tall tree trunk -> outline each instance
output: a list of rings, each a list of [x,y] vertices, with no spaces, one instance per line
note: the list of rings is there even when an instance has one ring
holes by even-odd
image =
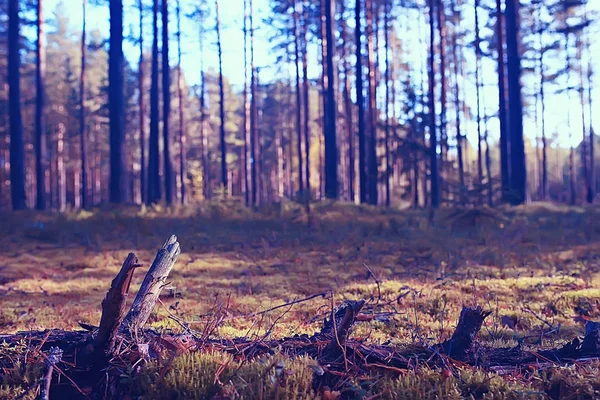
[[[110,3],[110,38],[109,61],[109,103],[110,125],[110,181],[109,198],[111,203],[121,203],[125,201],[127,193],[125,175],[125,144],[123,128],[124,122],[123,73],[123,51],[122,47],[123,37],[123,7],[122,0],[112,0]]]
[[[144,58],[143,23],[143,0],[138,0],[139,20],[139,28],[140,32],[139,41],[139,53],[138,72],[138,89],[139,93],[138,98],[139,117],[140,147],[140,190],[142,203],[146,203],[147,195],[147,177],[146,166],[145,143],[145,121],[144,82],[145,62]]]
[[[476,88],[476,114],[477,136],[477,185],[478,201],[481,202],[483,187],[483,151],[482,147],[481,114],[481,80],[480,76],[481,66],[481,44],[479,22],[479,10],[480,4],[479,0],[475,0],[474,4],[475,24],[475,47],[476,61],[475,66]]]
[[[437,25],[440,41],[439,45],[440,57],[440,153],[439,174],[441,178],[442,194],[445,190],[445,163],[447,159],[448,148],[447,127],[447,93],[446,48],[446,39],[445,14],[443,0],[438,0],[437,5]]]
[[[565,36],[565,45],[566,67],[565,72],[567,75],[566,89],[567,97],[567,118],[568,140],[570,144],[569,159],[570,205],[574,205],[577,199],[575,163],[575,152],[571,126],[571,85],[570,81],[571,63],[569,51],[569,33],[567,32]]]
[[[373,28],[374,22],[374,7],[373,0],[367,0],[366,9],[366,28],[367,50],[368,78],[368,106],[369,126],[368,149],[368,203],[375,206],[378,202],[378,167],[376,150],[377,142],[377,123],[378,119],[377,114],[376,100],[377,96],[375,58],[375,52],[373,39],[376,32]]]
[[[511,173],[510,179],[511,189],[511,203],[515,205],[524,203],[527,199],[527,182],[523,133],[523,107],[521,95],[521,84],[520,80],[521,74],[521,58],[519,48],[519,42],[520,23],[518,14],[519,12],[519,0],[507,0],[505,9],[506,17],[506,35],[507,57],[508,85],[509,99],[508,97],[509,110],[510,132],[510,153],[511,165],[510,169]]]
[[[8,74],[9,96],[10,136],[10,169],[11,191],[12,206],[14,210],[26,209],[25,176],[24,158],[25,160],[20,97],[20,32],[19,0],[8,0]]]
[[[225,121],[225,102],[222,60],[222,48],[220,27],[219,8],[218,0],[215,0],[216,22],[215,29],[217,37],[217,41],[219,65],[219,85],[220,119],[220,144],[221,166],[221,184],[223,190],[227,190],[228,184],[227,165],[226,154],[227,156],[226,144]]]
[[[46,131],[45,108],[45,93],[46,51],[44,43],[45,39],[43,9],[43,0],[38,0],[37,7],[37,31],[36,54],[36,130],[35,151],[36,173],[36,209],[43,210],[46,208],[46,187],[45,183],[46,167]]]
[[[346,13],[346,8],[345,4],[346,0],[341,0],[341,22],[340,35],[342,43],[342,53],[341,57],[343,61],[344,74],[343,89],[343,97],[346,123],[347,147],[347,178],[348,197],[351,202],[355,202],[355,155],[354,142],[352,101],[350,95],[350,82],[349,77],[350,71],[350,67],[346,53],[348,40],[347,23],[344,17]]]
[[[332,199],[338,199],[338,154],[336,135],[337,109],[336,102],[336,85],[335,78],[337,74],[336,66],[334,62],[335,56],[334,29],[335,0],[323,0],[325,5],[325,23],[326,33],[325,37],[326,43],[326,94],[327,100],[324,112],[325,116],[324,120],[325,126],[324,144],[325,148],[325,197]]]
[[[183,75],[181,65],[181,58],[182,54],[181,49],[181,17],[180,0],[177,0],[176,16],[177,18],[177,35],[178,57],[178,80],[177,85],[178,97],[179,127],[179,156],[180,194],[181,204],[187,204],[185,176],[186,174],[185,166],[186,162],[185,157],[185,150],[186,138],[184,128],[184,111],[183,102],[184,98],[183,93]]]
[[[356,52],[356,85],[358,113],[358,133],[359,155],[359,181],[360,203],[367,203],[368,199],[366,155],[365,120],[365,106],[363,89],[362,42],[361,13],[361,4],[362,0],[355,0],[355,30]]]
[[[461,203],[465,202],[465,195],[466,189],[465,182],[464,167],[463,152],[464,138],[461,129],[461,106],[459,82],[460,70],[460,63],[458,47],[459,29],[461,16],[460,11],[456,10],[456,0],[452,0],[451,5],[451,12],[453,16],[452,50],[454,79],[454,103],[456,124],[457,160],[458,164],[460,199]]]
[[[506,98],[506,85],[504,51],[504,37],[503,20],[504,16],[502,12],[502,0],[496,0],[496,41],[497,49],[499,106],[498,116],[500,124],[500,158],[501,180],[501,187],[502,199],[505,203],[509,201],[510,187],[510,144],[508,126],[508,118]]]
[[[170,117],[171,103],[170,80],[169,49],[169,40],[168,25],[169,21],[168,0],[162,0],[161,6],[162,24],[162,80],[163,102],[163,148],[164,166],[165,200],[167,205],[173,204],[173,186],[172,182],[173,172],[170,153]]]
[[[589,25],[586,29],[587,36],[586,40],[587,58],[588,58],[587,75],[588,102],[589,116],[589,132],[590,154],[590,180],[591,184],[590,186],[591,192],[587,194],[591,199],[592,203],[596,196],[597,188],[595,158],[595,135],[593,127],[592,88],[592,77],[593,73],[592,60],[592,54],[590,48],[591,45],[590,40],[590,28]],[[587,8],[585,14],[587,17]]]
[[[538,35],[540,49],[538,58],[540,78],[539,95],[541,106],[541,132],[542,140],[541,185],[541,200],[547,200],[548,194],[548,183],[547,160],[547,147],[545,110],[545,64],[544,60],[545,50],[543,43],[543,30],[540,28]],[[538,20],[541,21],[541,3],[538,9]]]
[[[294,0],[293,4],[294,44],[296,87],[296,124],[297,140],[298,170],[298,190],[301,195],[304,190],[304,183],[303,176],[304,172],[303,167],[302,140],[302,123],[301,116],[303,107],[301,98],[300,73],[300,53],[299,24],[298,5],[296,0]]]
[[[257,116],[256,93],[256,88],[257,84],[256,79],[256,71],[254,55],[254,35],[253,12],[253,0],[249,0],[249,4],[250,42],[250,66],[251,70],[250,85],[251,96],[250,111],[250,143],[251,173],[251,186],[252,190],[251,197],[251,203],[255,208],[258,204],[259,186],[258,177],[258,173],[257,147],[258,143],[257,138]]]
[[[303,30],[302,37],[302,52],[303,74],[303,90],[304,112],[304,149],[305,153],[304,158],[304,166],[305,170],[304,175],[305,179],[306,193],[304,193],[306,211],[310,212],[309,204],[311,199],[310,148],[310,107],[309,90],[308,67],[308,23],[308,8],[304,2],[304,0],[303,0],[303,22],[301,25]]]
[[[580,61],[579,72],[579,82],[580,86],[578,90],[579,94],[581,112],[582,134],[582,160],[584,179],[586,187],[586,201],[591,204],[594,198],[592,186],[592,180],[591,182],[588,166],[588,136],[586,130],[585,103],[583,65],[583,46],[580,34],[576,35],[577,41],[577,57]]]
[[[157,203],[161,198],[159,142],[159,72],[158,61],[159,57],[158,48],[158,39],[159,35],[158,28],[158,5],[159,0],[153,0],[153,34],[152,51],[151,74],[150,107],[150,126],[149,147],[148,170],[148,192],[146,200],[148,204]]]
[[[244,20],[243,24],[244,44],[244,90],[243,94],[244,110],[243,124],[244,124],[243,172],[244,196],[246,208],[250,206],[250,179],[249,174],[250,170],[249,163],[251,160],[249,153],[250,133],[250,109],[248,66],[248,0],[244,0]]]
[[[438,166],[437,143],[436,114],[435,89],[435,25],[434,21],[435,19],[434,0],[429,0],[430,36],[430,51],[429,58],[428,81],[429,88],[428,92],[430,132],[430,157],[431,205],[433,209],[438,208],[440,202],[439,189],[439,175]]]
[[[57,166],[56,170],[57,174],[57,207],[60,212],[64,212],[66,209],[66,175],[64,155],[64,141],[66,128],[62,122],[58,124],[57,133]]]
[[[390,83],[389,36],[390,26],[389,19],[390,7],[389,0],[385,0],[384,7],[384,26],[385,48],[385,118],[385,140],[384,144],[385,150],[385,170],[384,174],[385,178],[385,203],[386,207],[390,207],[391,201],[391,196],[390,181],[391,175],[390,152],[389,144],[390,140],[390,125],[389,121],[390,105]],[[395,107],[395,103],[391,106]]]
[[[80,140],[81,162],[81,181],[80,186],[81,206],[84,210],[89,208],[88,191],[87,183],[88,179],[87,142],[86,117],[85,109],[86,71],[86,8],[87,0],[83,0],[83,21],[81,41],[81,61],[80,84],[79,90],[80,110],[79,120],[80,126]]]
[[[202,12],[200,10],[199,15],[199,41],[200,63],[200,93],[199,97],[201,118],[200,121],[200,148],[202,172],[202,192],[204,199],[208,199],[210,196],[210,182],[211,176],[210,171],[208,151],[208,138],[205,127],[207,115],[206,116],[205,97],[206,87],[204,69],[204,29],[203,27],[204,21]]]

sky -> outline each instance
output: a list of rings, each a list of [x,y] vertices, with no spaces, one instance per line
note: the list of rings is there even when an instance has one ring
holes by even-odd
[[[232,84],[241,89],[244,81],[243,56],[243,0],[219,0],[223,56],[223,72]],[[546,126],[548,135],[558,134],[558,145],[567,146],[571,143],[576,144],[581,140],[582,132],[578,94],[573,90],[570,103],[566,94],[552,94],[553,89],[550,84],[547,90]],[[261,81],[267,81],[277,76],[276,56],[272,50],[273,28],[264,23],[264,19],[269,13],[269,0],[254,0],[255,20],[255,63],[261,70]],[[182,66],[187,81],[192,85],[200,81],[199,35],[199,24],[187,18],[182,18]],[[426,51],[417,41],[418,35],[404,34],[416,29],[414,15],[402,15],[397,18],[398,29],[403,37],[406,50],[402,57],[417,62],[425,56]],[[210,14],[205,23],[204,48],[206,68],[218,68],[218,57],[214,29],[215,23],[214,0],[208,0]],[[484,106],[488,114],[493,114],[497,108],[497,96],[495,66],[493,60],[486,60],[483,65],[484,97]],[[88,30],[98,29],[108,34],[109,21],[108,4],[101,6],[88,6]],[[139,36],[137,0],[124,0],[124,35]],[[82,3],[77,0],[61,0],[69,13],[71,26],[76,31],[81,29]],[[596,83],[593,89],[592,99],[595,132],[600,133],[600,84]],[[170,30],[173,39],[170,46],[170,56],[172,64],[176,63],[177,50],[175,38],[175,0],[170,0],[171,11]],[[536,127],[532,114],[524,120],[526,136],[533,140],[540,130]],[[124,55],[135,64],[140,52],[134,43],[124,43]],[[592,33],[592,54],[600,54],[600,24],[596,23]],[[318,72],[316,44],[309,51],[309,60],[316,60],[309,65],[309,75],[316,77]],[[151,45],[151,12],[145,15],[144,31],[147,45]],[[495,141],[499,137],[497,118],[491,118],[489,122],[490,137]],[[475,92],[473,84],[469,83],[465,86],[465,95],[470,104],[475,105]],[[467,136],[472,143],[476,141],[476,125],[472,122],[467,125]],[[595,82],[600,81],[600,58],[592,57],[593,68],[596,72]],[[192,12],[194,1],[182,0],[182,15]],[[600,13],[600,0],[589,0],[589,11]],[[473,13],[468,11],[463,15],[465,26],[474,26]],[[47,16],[54,9],[60,0],[46,0]],[[568,109],[571,113],[571,142],[567,133]],[[151,1],[143,0],[148,7]],[[589,114],[586,110],[586,117],[589,124]]]

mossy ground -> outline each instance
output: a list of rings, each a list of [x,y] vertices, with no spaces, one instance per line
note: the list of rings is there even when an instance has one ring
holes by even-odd
[[[433,218],[425,211],[395,211],[349,205],[324,203],[314,207],[309,229],[302,209],[290,204],[254,215],[233,203],[210,203],[202,208],[162,209],[119,208],[45,216],[30,212],[1,215],[0,234],[0,333],[49,328],[76,329],[78,322],[98,324],[102,298],[128,252],[134,251],[145,266],[150,264],[158,248],[171,233],[178,235],[183,251],[170,277],[173,296],[164,296],[149,323],[156,328],[180,328],[168,315],[172,313],[201,331],[218,310],[224,320],[214,335],[225,337],[261,337],[268,331],[274,338],[316,331],[331,306],[330,295],[261,315],[255,313],[283,303],[317,293],[332,293],[335,304],[344,299],[368,299],[366,318],[356,326],[353,336],[370,342],[408,345],[414,342],[439,342],[450,336],[462,305],[480,304],[492,311],[479,339],[494,346],[512,346],[520,342],[533,349],[556,346],[583,333],[582,318],[600,318],[600,208],[577,208],[538,204],[526,207],[475,212],[439,211]],[[537,398],[559,394],[561,398],[594,398],[599,387],[596,363],[582,368],[559,368],[534,374],[501,377],[467,369],[449,377],[439,371],[419,370],[397,378],[364,377],[356,382],[357,394],[382,398]],[[164,398],[202,398],[210,389],[244,398],[312,398],[326,394],[313,392],[306,382],[312,380],[311,360],[281,360],[289,374],[281,385],[273,376],[273,360],[242,365],[232,378],[224,370],[218,383],[213,373],[195,374],[188,380],[183,374],[167,375],[154,382],[157,366],[149,365],[139,379],[146,379],[152,393],[165,393]],[[212,371],[207,365],[223,365],[225,355],[193,355],[177,360],[171,370]],[[0,398],[9,398],[18,388],[4,376]],[[134,275],[133,294],[142,280],[144,267]]]

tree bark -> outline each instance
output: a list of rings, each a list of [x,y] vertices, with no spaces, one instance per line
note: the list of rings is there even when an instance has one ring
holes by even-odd
[[[510,141],[508,127],[508,118],[506,98],[506,84],[504,52],[504,36],[503,22],[504,16],[502,12],[502,0],[496,0],[496,35],[498,71],[499,107],[498,115],[500,124],[500,152],[501,186],[502,198],[504,202],[509,202],[510,184]]]
[[[511,189],[511,204],[516,205],[525,203],[527,199],[527,182],[523,133],[523,105],[521,95],[521,84],[520,80],[521,74],[521,59],[519,47],[520,40],[519,39],[520,23],[518,14],[519,12],[519,4],[518,0],[507,0],[505,9],[506,17],[506,35],[507,57],[508,85],[509,99],[508,97],[509,111],[510,135],[510,153],[511,165],[510,169],[511,173],[510,179]]]
[[[186,167],[185,151],[186,137],[184,127],[184,110],[183,103],[184,99],[183,92],[183,74],[181,64],[182,53],[181,48],[181,15],[180,0],[177,0],[176,16],[177,18],[177,35],[178,57],[178,77],[177,88],[178,92],[179,132],[179,164],[180,186],[180,196],[181,204],[187,204],[186,181],[185,177],[186,173],[185,165]]]
[[[391,201],[391,195],[390,180],[391,176],[390,143],[390,124],[389,120],[390,106],[390,63],[389,54],[390,50],[389,45],[389,34],[390,28],[389,19],[390,7],[389,0],[385,0],[384,7],[384,26],[385,48],[385,119],[385,140],[384,144],[385,150],[385,164],[384,168],[385,184],[385,203],[386,207],[390,207]],[[395,107],[394,103],[391,107]]]
[[[310,105],[309,90],[308,67],[308,52],[307,48],[308,44],[308,8],[304,2],[304,0],[302,0],[303,9],[302,38],[303,90],[304,112],[304,149],[305,153],[304,158],[304,175],[306,191],[303,195],[305,200],[305,208],[308,213],[310,209],[309,204],[311,199],[310,160]]]
[[[173,204],[173,186],[172,182],[173,174],[173,170],[170,152],[170,120],[171,102],[169,52],[169,38],[168,27],[169,21],[168,0],[162,0],[161,6],[162,26],[162,80],[163,102],[163,148],[164,166],[165,200],[167,205]]]
[[[10,138],[10,173],[12,206],[14,210],[26,209],[25,174],[24,158],[25,159],[20,93],[20,31],[19,0],[8,0],[8,74],[9,96]]]
[[[355,202],[355,170],[356,172],[355,161],[354,134],[353,119],[353,110],[352,101],[350,95],[350,82],[349,77],[350,71],[350,67],[346,53],[348,40],[347,23],[344,17],[346,9],[345,4],[346,0],[341,0],[341,22],[340,35],[342,43],[342,53],[341,57],[343,61],[344,74],[343,89],[343,97],[346,121],[347,149],[347,178],[348,198],[351,202]]]
[[[81,206],[84,210],[89,208],[88,191],[88,172],[87,149],[86,108],[85,110],[86,72],[86,10],[87,0],[83,0],[83,22],[81,40],[81,61],[80,84],[79,90],[80,110],[79,120],[80,126],[80,141],[81,163],[81,175],[80,190]]]
[[[431,185],[430,189],[431,195],[431,205],[434,209],[439,207],[440,200],[439,191],[438,157],[437,152],[437,139],[436,116],[435,87],[435,25],[434,21],[435,19],[434,0],[429,0],[430,38],[430,47],[428,75],[428,82],[429,88],[428,92],[430,137],[430,179]]]
[[[303,107],[301,98],[300,73],[299,25],[298,6],[296,0],[294,0],[293,3],[294,46],[296,85],[296,126],[297,140],[298,170],[298,190],[300,194],[304,192],[304,183],[303,176],[304,172],[303,167],[302,138],[302,121],[301,116]]]
[[[459,177],[459,189],[460,193],[459,198],[462,204],[466,201],[465,195],[466,191],[464,169],[463,150],[464,138],[462,134],[461,117],[461,106],[459,82],[459,75],[460,77],[459,67],[460,63],[458,47],[459,30],[461,16],[460,11],[456,10],[456,0],[452,0],[451,5],[451,12],[454,17],[453,20],[452,49],[454,77],[454,101],[456,124],[457,157]]]
[[[159,63],[158,40],[159,35],[158,28],[158,16],[159,0],[153,0],[153,34],[152,51],[151,74],[150,107],[150,125],[149,148],[148,171],[148,187],[147,204],[157,203],[161,198],[159,142],[159,72],[158,61]]]
[[[110,3],[110,38],[109,61],[109,103],[110,125],[110,177],[109,200],[113,203],[121,203],[125,201],[127,191],[125,177],[125,144],[123,128],[124,122],[123,73],[123,5],[122,0],[112,0]]]
[[[360,203],[367,203],[368,199],[366,155],[365,120],[365,109],[363,87],[362,39],[361,16],[361,4],[362,0],[355,0],[355,30],[356,52],[356,86],[357,96],[358,118],[358,133],[359,155],[359,181]]]
[[[138,0],[139,20],[139,28],[140,32],[139,41],[139,48],[138,77],[138,89],[139,93],[138,102],[139,115],[140,149],[140,184],[141,202],[146,204],[147,194],[147,177],[146,166],[145,143],[145,122],[144,81],[145,66],[143,41],[143,0]]]
[[[221,181],[222,189],[226,192],[228,185],[227,164],[226,155],[227,157],[225,122],[225,106],[224,81],[222,63],[222,48],[220,27],[219,8],[218,0],[215,0],[216,23],[215,30],[217,37],[217,42],[219,65],[219,79],[220,125],[220,144],[221,166]]]
[[[250,194],[251,188],[250,186],[251,180],[249,176],[251,167],[248,165],[251,161],[249,148],[250,140],[250,107],[248,67],[248,0],[244,0],[244,20],[243,24],[244,46],[244,89],[243,93],[244,113],[243,122],[244,126],[243,169],[244,198],[246,207],[250,207]]]
[[[325,7],[325,29],[326,33],[325,37],[326,45],[326,104],[324,121],[325,171],[325,196],[330,199],[338,199],[338,153],[336,135],[337,110],[336,101],[336,85],[335,78],[337,74],[335,62],[334,24],[335,0],[323,0]]]
[[[35,151],[36,173],[36,210],[44,210],[46,207],[46,152],[47,154],[46,133],[45,103],[46,101],[45,86],[46,64],[46,50],[44,42],[45,38],[43,6],[43,0],[38,0],[37,5],[37,31],[36,54],[36,112]]]
[[[480,2],[479,0],[475,0],[474,4],[475,24],[475,49],[476,61],[475,66],[476,88],[476,114],[477,136],[477,186],[478,200],[481,204],[482,199],[483,185],[483,163],[482,134],[481,125],[482,121],[481,114],[481,80],[480,76],[481,68],[481,45],[479,21],[479,12]]]
[[[375,52],[373,39],[377,28],[374,29],[374,7],[373,0],[366,0],[366,28],[367,50],[368,80],[367,96],[368,100],[369,133],[368,140],[368,203],[372,205],[377,205],[378,201],[378,167],[376,150],[377,144],[377,124],[378,120],[376,102],[377,91],[376,84]]]

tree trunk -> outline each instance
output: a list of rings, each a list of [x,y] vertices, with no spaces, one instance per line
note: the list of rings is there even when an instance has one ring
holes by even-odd
[[[168,25],[169,21],[168,0],[162,0],[161,6],[162,26],[162,80],[163,102],[163,150],[164,164],[165,200],[167,205],[173,204],[173,186],[172,182],[173,172],[170,153],[170,117],[171,103],[170,80],[169,51],[169,40]]]
[[[447,127],[447,89],[446,66],[446,39],[445,14],[443,0],[438,0],[437,7],[437,26],[440,39],[439,49],[440,47],[440,152],[439,175],[441,178],[442,194],[445,190],[445,163],[447,159],[448,148]]]
[[[453,16],[452,52],[454,71],[454,104],[456,116],[456,135],[457,157],[459,177],[459,189],[460,193],[459,198],[462,204],[466,201],[465,196],[466,191],[464,170],[463,149],[463,137],[461,129],[461,106],[459,82],[459,75],[460,77],[459,67],[460,63],[458,47],[459,30],[461,16],[460,11],[456,10],[455,4],[456,0],[452,0],[451,5],[451,12]]]
[[[430,36],[430,51],[429,58],[428,81],[429,88],[428,92],[430,133],[430,177],[431,185],[430,189],[431,195],[431,205],[433,209],[438,208],[440,202],[439,189],[438,159],[437,152],[437,140],[436,117],[435,86],[435,27],[434,18],[435,20],[434,0],[429,0]]]
[[[347,23],[344,17],[346,9],[345,4],[346,0],[341,0],[341,24],[340,35],[342,43],[342,53],[341,57],[343,61],[344,74],[343,89],[343,97],[346,121],[347,139],[347,180],[348,198],[350,202],[355,202],[355,157],[353,123],[353,118],[352,101],[350,95],[350,82],[349,77],[350,71],[350,67],[346,53],[348,40]]]
[[[8,74],[9,96],[10,138],[10,173],[12,206],[14,210],[26,209],[25,176],[25,171],[24,162],[25,156],[21,110],[20,93],[20,31],[19,0],[8,0]]]
[[[46,167],[46,130],[45,107],[45,89],[46,57],[46,51],[44,43],[45,38],[43,10],[43,0],[38,0],[37,7],[37,31],[36,54],[36,129],[35,133],[36,137],[35,144],[36,176],[36,209],[43,210],[46,208],[46,187],[45,183]]]
[[[158,39],[159,35],[158,28],[158,4],[159,0],[154,0],[153,5],[153,33],[152,52],[151,75],[150,106],[150,125],[149,148],[148,171],[148,192],[146,200],[148,204],[157,203],[161,198],[160,169],[159,142],[159,72],[158,61],[159,57],[158,46]]]
[[[336,135],[337,110],[336,101],[336,86],[335,78],[337,74],[334,62],[335,56],[334,29],[335,0],[323,0],[325,5],[325,28],[326,34],[324,39],[326,43],[326,83],[326,104],[324,121],[325,171],[325,196],[330,199],[338,199],[338,154]]]
[[[228,184],[227,165],[226,154],[227,156],[226,144],[225,121],[225,102],[222,60],[222,50],[220,28],[219,7],[218,0],[215,0],[216,23],[215,28],[217,39],[219,66],[219,99],[220,105],[220,138],[221,172],[221,184],[223,190],[227,190]]]
[[[79,92],[80,108],[80,140],[81,162],[81,181],[80,186],[81,206],[84,210],[89,208],[88,192],[87,188],[88,176],[87,147],[87,138],[85,104],[86,76],[85,77],[86,65],[86,10],[87,0],[83,0],[83,21],[81,41],[81,67]]]
[[[183,102],[184,98],[183,93],[183,75],[181,65],[181,58],[182,54],[181,49],[181,17],[180,0],[177,0],[176,16],[177,18],[177,34],[178,56],[178,80],[177,84],[178,96],[179,128],[179,156],[180,194],[181,204],[187,204],[185,176],[186,172],[185,167],[186,162],[185,157],[185,150],[186,138],[184,128],[184,113]]]
[[[565,37],[566,73],[567,75],[566,90],[568,102],[567,103],[567,118],[568,140],[570,144],[569,159],[570,190],[570,204],[575,205],[577,200],[576,181],[575,156],[574,142],[572,134],[571,119],[571,85],[570,81],[571,63],[569,51],[569,33],[567,32]]]
[[[514,205],[523,204],[527,199],[527,182],[523,133],[523,107],[521,95],[521,85],[520,81],[521,73],[519,42],[520,23],[518,14],[519,10],[519,4],[518,0],[507,0],[505,9],[506,17],[506,34],[507,56],[508,86],[509,98],[510,144],[511,174],[510,178],[511,190],[511,203]]]
[[[483,187],[483,151],[482,146],[481,115],[481,80],[480,76],[481,66],[481,44],[479,22],[479,10],[480,4],[479,0],[475,0],[474,4],[475,24],[475,47],[476,61],[475,66],[476,88],[476,114],[477,136],[477,184],[478,202],[481,202]]]
[[[375,52],[373,39],[377,32],[373,29],[374,21],[374,7],[373,0],[367,0],[366,9],[366,25],[368,78],[368,106],[369,126],[368,149],[368,202],[372,205],[377,205],[378,201],[378,167],[376,150],[377,142],[377,122],[378,120],[376,102],[377,90],[376,83]]]
[[[248,10],[248,0],[244,0],[244,20],[243,24],[244,44],[244,93],[243,91],[244,115],[243,119],[244,129],[243,168],[244,196],[246,208],[250,206],[250,184],[251,180],[249,176],[251,167],[248,165],[251,161],[249,152],[250,134],[250,106],[248,74]]]
[[[538,61],[539,65],[540,80],[539,95],[541,106],[541,130],[542,140],[541,185],[541,200],[547,200],[548,194],[548,184],[547,161],[547,146],[545,118],[545,67],[544,58],[545,50],[543,44],[543,32],[541,28],[538,35],[540,48]],[[538,10],[538,20],[541,20],[541,4]]]
[[[389,107],[390,103],[390,81],[389,34],[390,28],[389,19],[390,7],[389,0],[385,0],[384,7],[384,26],[385,48],[385,118],[385,140],[384,144],[385,150],[385,164],[384,168],[385,184],[385,206],[390,208],[391,200],[390,179],[391,175],[390,154],[389,141],[390,143],[390,130],[389,115],[390,111]],[[395,107],[395,103],[391,106]]]
[[[57,166],[56,170],[57,180],[57,207],[60,212],[64,212],[66,209],[66,175],[64,155],[64,143],[66,127],[62,122],[58,124],[57,131]]]
[[[365,121],[365,109],[363,89],[362,43],[361,12],[361,0],[355,0],[355,30],[356,52],[356,86],[357,96],[358,118],[358,133],[359,155],[359,181],[360,203],[367,203],[368,199],[367,183],[366,154]]]
[[[301,195],[304,190],[304,183],[303,176],[304,172],[303,167],[302,140],[302,122],[301,117],[302,111],[302,107],[300,79],[300,71],[299,24],[298,8],[296,0],[294,0],[293,4],[294,44],[295,63],[296,81],[296,122],[297,143],[298,167],[298,191]]]
[[[251,93],[250,114],[250,140],[251,176],[251,189],[252,187],[251,200],[252,204],[255,208],[258,204],[259,186],[257,170],[258,170],[257,159],[257,122],[256,99],[256,72],[254,56],[254,36],[253,13],[253,0],[249,0],[250,13],[249,17],[250,29],[250,46],[251,71],[250,86]]]
[[[139,18],[139,27],[140,31],[139,42],[139,53],[140,51],[138,66],[138,87],[139,95],[138,99],[139,117],[140,145],[140,190],[142,203],[146,203],[147,195],[147,174],[146,169],[145,140],[145,123],[144,82],[145,62],[144,58],[143,35],[143,0],[138,0]]]
[[[509,148],[510,144],[508,126],[508,118],[506,98],[506,81],[505,72],[504,49],[504,37],[502,5],[502,0],[496,0],[496,34],[498,74],[499,107],[498,116],[500,124],[500,153],[501,185],[502,199],[505,203],[509,201],[510,185],[510,152]]]
[[[577,35],[577,59],[580,60],[579,79],[580,86],[578,90],[580,103],[581,112],[582,134],[582,156],[581,154],[585,186],[586,184],[586,201],[591,204],[593,201],[594,196],[588,166],[588,136],[586,132],[585,104],[584,81],[582,57],[583,53],[582,48],[582,43],[580,35]]]
[[[125,201],[127,190],[126,191],[125,168],[125,144],[123,128],[124,124],[123,72],[123,51],[122,47],[123,37],[123,7],[122,0],[112,0],[110,3],[110,38],[109,61],[109,103],[110,125],[110,181],[109,198],[111,203],[121,203]]]
[[[308,8],[303,1],[303,22],[301,25],[303,30],[302,39],[302,52],[303,74],[303,90],[304,112],[304,145],[305,157],[304,155],[305,179],[306,193],[303,194],[305,201],[305,208],[308,213],[309,209],[309,204],[311,197],[310,164],[310,107],[309,90],[308,67],[308,52],[307,48],[308,44]]]
[[[590,180],[591,184],[590,186],[591,192],[587,194],[591,199],[592,203],[596,196],[597,189],[595,159],[595,135],[593,127],[592,88],[593,87],[592,82],[593,69],[592,64],[592,54],[590,48],[591,44],[590,41],[591,39],[589,34],[590,28],[588,25],[587,30],[587,34],[586,47],[588,55],[587,81],[588,95],[589,123],[589,132],[590,154]],[[587,17],[587,9],[585,13]]]

